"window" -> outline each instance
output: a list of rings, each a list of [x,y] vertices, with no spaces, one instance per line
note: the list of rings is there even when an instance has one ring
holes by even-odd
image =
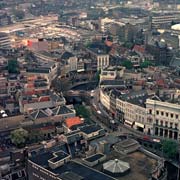
[[[162,116],[164,116],[164,112],[162,110],[161,115]]]
[[[175,123],[175,129],[178,129],[178,125],[179,124]]]
[[[156,111],[156,114],[159,115],[159,111]]]
[[[170,116],[169,115],[166,111],[166,117]]]
[[[156,125],[158,125],[158,119],[156,119]]]
[[[173,118],[173,114],[171,112],[171,118]]]
[[[161,126],[163,126],[163,121],[160,122]]]
[[[178,114],[176,114],[176,119],[178,119]]]
[[[165,125],[165,127],[168,127],[168,122],[166,120]]]
[[[173,124],[174,123],[170,123],[170,128],[172,128]]]
[[[152,109],[149,109],[149,114],[152,114]]]

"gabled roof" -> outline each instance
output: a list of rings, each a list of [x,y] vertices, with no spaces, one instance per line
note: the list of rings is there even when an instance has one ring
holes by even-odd
[[[48,117],[48,113],[47,115],[46,112],[42,110],[37,110],[33,112],[29,115],[34,119],[43,118]]]
[[[53,113],[53,115],[58,115],[63,114],[74,113],[72,112],[74,111],[69,108],[65,106],[59,106],[53,109],[51,109]]]

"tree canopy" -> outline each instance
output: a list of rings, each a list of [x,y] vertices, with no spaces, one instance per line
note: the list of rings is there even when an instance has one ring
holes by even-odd
[[[169,140],[164,140],[162,144],[162,150],[163,152],[166,157],[174,159],[176,157],[178,150],[178,145],[175,141]]]
[[[90,117],[90,113],[86,107],[82,105],[78,105],[75,107],[76,113],[77,114],[75,115],[80,116],[84,118],[89,118]]]
[[[9,60],[8,63],[8,72],[11,73],[18,73],[18,64],[17,60]]]
[[[131,61],[127,60],[125,60],[124,62],[123,60],[122,66],[126,67],[128,69],[132,69],[133,65]]]
[[[143,68],[147,68],[149,66],[153,64],[149,61],[147,60],[143,61],[145,62],[140,63],[140,67]]]
[[[12,143],[14,144],[18,147],[20,147],[24,146],[27,140],[28,136],[28,132],[25,130],[21,128],[19,129],[17,129],[11,132],[11,135],[10,135]]]
[[[30,134],[29,135],[29,140],[33,143],[35,143],[39,141],[43,140],[43,133],[42,135],[41,131],[36,130],[32,130]]]

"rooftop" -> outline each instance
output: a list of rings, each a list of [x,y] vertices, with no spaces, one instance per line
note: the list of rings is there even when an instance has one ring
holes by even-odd
[[[97,55],[107,55],[107,52],[105,50],[97,48],[88,48],[89,50]]]
[[[65,121],[66,126],[69,128],[70,128],[75,125],[78,125],[83,123],[80,118],[81,117],[70,117],[72,118],[67,118]]]
[[[104,156],[103,154],[96,154],[87,158],[84,159],[87,161],[92,162],[97,160]]]
[[[80,130],[86,134],[90,134],[94,132],[96,132],[100,130],[104,130],[98,125],[93,125],[95,124],[92,125],[88,125],[80,128]]]
[[[115,179],[111,177],[104,174],[100,172],[90,168],[77,162],[73,161],[66,163],[62,166],[58,167],[54,169],[51,169],[49,166],[48,160],[53,158],[54,157],[53,154],[54,151],[53,150],[51,151],[42,153],[34,156],[35,157],[30,158],[31,161],[48,170],[57,175],[64,180],[67,180],[67,175],[69,179],[70,176],[72,180],[73,177],[78,177],[80,180],[82,176],[83,178],[83,180],[104,180],[111,180]]]
[[[49,159],[50,162],[55,163],[59,161],[64,159],[69,156],[69,155],[62,151],[57,151],[59,152],[55,152],[53,155],[55,156],[53,158]]]

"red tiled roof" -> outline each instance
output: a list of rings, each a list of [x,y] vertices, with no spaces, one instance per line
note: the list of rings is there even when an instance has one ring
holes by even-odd
[[[145,48],[139,45],[135,45],[133,48],[133,51],[138,52],[143,54],[145,52]]]
[[[165,83],[163,79],[158,79],[160,80],[156,80],[156,84],[159,86],[163,86],[164,88],[165,84]]]
[[[113,42],[106,40],[105,43],[108,47],[111,47],[113,44]]]
[[[65,121],[67,127],[70,128],[75,125],[78,125],[83,123],[80,118],[81,117],[70,117],[72,118],[67,118]]]

